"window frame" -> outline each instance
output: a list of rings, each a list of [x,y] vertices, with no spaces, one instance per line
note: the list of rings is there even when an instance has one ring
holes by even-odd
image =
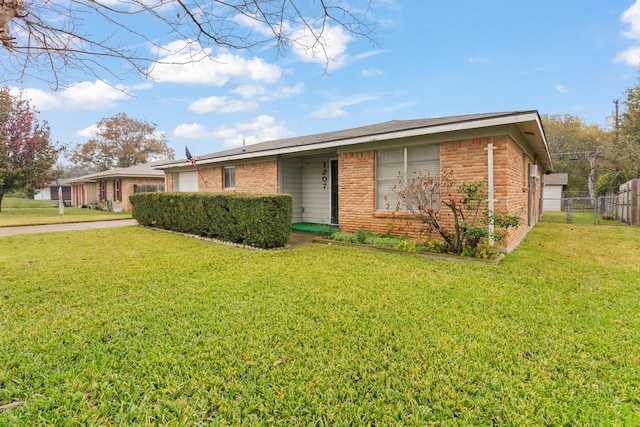
[[[223,190],[232,190],[236,188],[236,166],[227,166],[222,168],[222,172]]]
[[[114,179],[113,183],[114,195],[114,201],[122,202],[122,197],[121,180],[119,179]]]
[[[100,181],[99,182],[100,200],[107,200],[107,182],[104,180]]]
[[[435,144],[412,145],[397,147],[379,149],[375,151],[375,211],[384,212],[391,212],[396,211],[397,201],[391,192],[391,188],[400,178],[404,178],[405,182],[412,172],[419,170],[425,171],[429,173],[433,176],[440,176],[441,157],[440,153],[441,144]],[[380,153],[385,152],[389,153],[402,151],[402,170],[396,172],[393,178],[386,174],[381,176],[380,173],[385,165],[380,163],[381,158]],[[436,151],[431,154],[426,150],[424,158],[416,160],[410,158],[410,150],[421,149],[432,150]],[[400,168],[400,162],[396,160],[395,162],[389,162],[386,166],[395,164]],[[388,188],[384,193],[380,190],[380,185],[384,185]],[[383,182],[388,182],[392,179],[394,184],[387,185]],[[406,212],[403,208],[399,211]],[[437,165],[431,164],[437,161]]]

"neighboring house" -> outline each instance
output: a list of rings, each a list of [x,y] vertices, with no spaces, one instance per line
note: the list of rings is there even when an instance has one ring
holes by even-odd
[[[68,184],[64,184],[57,182],[51,182],[46,184],[43,188],[37,191],[34,195],[34,200],[46,200],[59,201],[59,189],[62,188],[63,201],[67,202],[71,202],[71,186]]]
[[[132,209],[129,200],[130,195],[141,192],[149,192],[164,191],[165,181],[163,172],[152,168],[153,163],[145,163],[126,168],[118,168],[110,170],[68,179],[64,181],[71,185],[71,195],[72,205],[78,207],[85,206],[103,209],[122,210],[127,211]]]
[[[501,244],[505,250],[512,250],[539,219],[542,202],[541,175],[553,169],[543,128],[537,111],[522,111],[412,120],[398,120],[352,129],[266,142],[201,156],[197,162],[199,172],[186,160],[169,161],[155,166],[166,173],[167,191],[179,191],[269,193],[290,193],[293,197],[293,221],[337,225],[342,231],[353,232],[359,229],[419,237],[424,235],[424,226],[416,221],[406,212],[396,212],[393,206],[388,207],[388,198],[394,198],[390,188],[397,180],[399,174],[410,173],[418,169],[435,174],[452,170],[457,181],[484,181],[493,195],[495,212],[517,214],[524,219],[523,225],[511,232]]]
[[[564,203],[563,201],[568,182],[568,173],[556,173],[552,174],[545,174],[543,177],[544,192],[543,207],[543,211],[562,211],[564,208]]]

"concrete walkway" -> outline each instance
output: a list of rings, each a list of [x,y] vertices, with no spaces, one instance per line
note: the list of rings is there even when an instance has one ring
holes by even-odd
[[[122,220],[97,221],[89,222],[67,223],[59,224],[37,225],[6,227],[0,227],[0,236],[9,236],[23,234],[32,234],[50,232],[72,231],[115,227],[130,226],[139,224],[135,219],[126,219]]]

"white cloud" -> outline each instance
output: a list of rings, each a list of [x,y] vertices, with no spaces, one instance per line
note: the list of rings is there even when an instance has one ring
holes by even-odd
[[[246,99],[250,99],[257,95],[263,94],[265,92],[265,88],[262,86],[253,85],[249,84],[242,85],[230,92],[235,93]]]
[[[637,0],[635,3],[622,13],[621,18],[621,22],[630,25],[630,30],[622,33],[627,37],[634,40],[640,40],[640,0]]]
[[[97,125],[92,125],[88,127],[80,130],[76,132],[76,136],[79,136],[85,138],[91,138],[95,136],[98,130],[98,129]]]
[[[204,98],[202,98],[190,104],[189,109],[190,110],[197,113],[220,112],[224,113],[245,112],[251,111],[258,108],[258,104],[255,102],[235,100],[225,96],[221,97],[215,96]]]
[[[366,69],[362,70],[361,75],[364,77],[370,77],[379,76],[385,74],[380,69],[373,67],[371,67]]]
[[[285,39],[290,40],[292,49],[299,58],[306,62],[317,63],[329,70],[335,70],[345,65],[347,57],[346,53],[347,45],[354,37],[341,27],[337,26],[324,25],[320,27],[314,27],[312,31],[308,26],[301,25],[301,21],[297,26],[290,21],[280,23],[281,27],[275,29],[277,33],[281,33]],[[268,38],[273,37],[275,42],[274,30],[259,20],[249,16],[239,14],[232,19],[237,23],[247,28],[253,33],[258,33]],[[378,52],[363,54],[362,58],[378,53]]]
[[[233,19],[233,21],[248,28],[253,32],[255,32],[267,37],[274,36],[273,32],[269,26],[264,23],[245,14],[237,14]],[[283,30],[286,29],[286,22],[282,22]]]
[[[565,86],[560,84],[555,86],[556,91],[557,91],[561,93],[566,93],[567,91]]]
[[[636,66],[640,64],[640,46],[638,47],[634,47],[618,53],[613,59],[614,63],[623,62],[627,64],[632,66]]]
[[[490,63],[490,60],[488,58],[482,57],[468,57],[467,60],[468,63],[473,64],[485,64]]]
[[[629,25],[629,31],[623,31],[623,35],[631,40],[640,41],[640,0],[637,0],[633,5],[623,12],[620,18],[621,22]],[[640,46],[636,46],[618,53],[613,59],[614,63],[623,62],[632,66],[638,66],[640,63]]]
[[[318,63],[329,70],[335,70],[345,65],[347,57],[346,51],[347,44],[354,38],[339,26],[332,27],[327,25],[326,27],[314,29],[314,33],[306,27],[293,32],[292,37],[294,41],[293,45],[294,51],[299,58],[306,62]]]
[[[93,82],[79,82],[58,92],[48,92],[33,88],[28,88],[23,90],[24,94],[31,102],[33,107],[40,111],[65,110],[96,110],[113,107],[117,104],[116,101],[130,98],[126,87],[122,85],[117,85],[113,86],[101,81]]]
[[[268,102],[286,98],[304,92],[305,84],[301,82],[293,86],[284,86],[272,91],[267,91],[263,86],[249,85],[242,85],[230,92],[238,94],[246,99],[257,97],[260,102]]]
[[[312,112],[311,115],[316,118],[323,119],[330,118],[334,118],[344,116],[348,116],[348,112],[340,108],[330,106],[326,106],[318,109]]]
[[[173,136],[176,137],[188,139],[202,139],[212,137],[211,132],[201,125],[197,123],[193,123],[189,124],[181,124],[176,127],[173,132]]]
[[[242,146],[243,140],[247,145],[270,140],[280,139],[293,136],[293,133],[282,124],[276,123],[275,119],[271,116],[265,115],[261,115],[249,122],[244,122],[236,123],[234,127],[222,126],[214,129],[208,128],[197,123],[187,124],[182,124],[176,127],[173,132],[174,137],[189,139],[217,139],[222,140],[225,147],[235,147]]]
[[[311,113],[313,117],[323,119],[344,116],[348,115],[348,112],[342,108],[376,99],[376,97],[367,95],[355,95],[353,96],[347,97],[324,105]]]
[[[263,96],[261,96],[259,100],[263,102],[272,101],[287,98],[294,95],[298,94],[304,91],[305,84],[301,82],[294,86],[288,86],[282,87],[278,89]]]
[[[282,72],[278,66],[266,63],[263,59],[256,57],[249,60],[222,50],[213,57],[211,48],[202,48],[198,42],[191,40],[171,42],[156,52],[159,56],[158,62],[149,70],[150,77],[157,81],[190,84],[199,84],[217,86],[221,86],[227,83],[232,77],[248,78],[254,81],[260,81],[274,83],[281,77]]]

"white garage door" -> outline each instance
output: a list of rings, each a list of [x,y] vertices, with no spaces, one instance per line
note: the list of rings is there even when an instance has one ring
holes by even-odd
[[[174,173],[174,187],[173,185],[174,192],[198,192],[198,177],[197,170],[193,172],[186,172]]]

